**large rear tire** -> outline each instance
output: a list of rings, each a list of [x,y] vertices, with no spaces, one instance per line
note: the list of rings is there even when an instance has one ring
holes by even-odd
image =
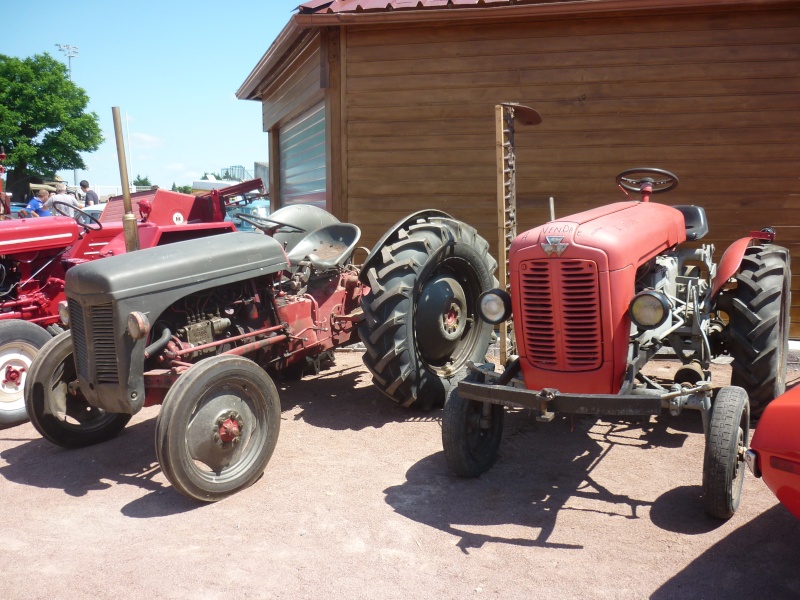
[[[22,423],[28,420],[24,397],[25,382],[29,375],[31,365],[37,353],[51,338],[45,329],[30,322],[19,320],[0,320],[0,426],[10,426]]]
[[[366,277],[371,289],[361,300],[366,319],[359,328],[360,337],[366,348],[363,360],[373,376],[373,382],[387,396],[406,407],[415,404],[424,409],[442,406],[457,375],[467,361],[484,362],[492,328],[476,315],[478,295],[495,286],[494,271],[497,263],[490,255],[488,242],[472,227],[456,220],[439,216],[426,216],[396,230],[368,267]]]
[[[753,416],[760,415],[768,403],[785,391],[791,304],[790,291],[791,280],[789,251],[785,248],[771,244],[747,247],[737,279],[737,287],[731,292],[725,309],[729,317],[729,352],[733,358],[731,384],[743,388],[750,397],[750,409]]]
[[[730,386],[720,389],[713,404],[704,457],[703,472],[703,500],[706,512],[715,518],[728,519],[733,516],[740,503],[743,484],[746,469],[744,459],[749,437],[750,414],[747,393],[742,388]]]
[[[79,448],[99,443],[115,437],[132,418],[129,414],[110,413],[89,405],[77,386],[77,378],[73,355],[71,333],[67,331],[48,341],[41,349],[32,364],[25,388],[25,405],[32,424],[44,438],[57,445],[69,448]]]

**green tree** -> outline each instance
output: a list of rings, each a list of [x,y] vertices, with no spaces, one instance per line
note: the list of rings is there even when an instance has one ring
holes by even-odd
[[[186,185],[178,186],[174,181],[172,186],[171,191],[187,194],[191,194],[192,190],[192,186],[190,185]]]
[[[46,53],[23,59],[0,54],[0,146],[4,146],[8,155],[5,164],[9,168],[7,188],[18,193],[26,192],[29,178],[34,177],[52,178],[58,170],[86,169],[81,152],[94,152],[103,141],[97,113],[86,111],[89,100],[85,91],[70,81],[64,64]]]
[[[143,177],[140,175],[138,173],[132,184],[133,185],[139,187],[151,187],[152,185],[147,175]]]

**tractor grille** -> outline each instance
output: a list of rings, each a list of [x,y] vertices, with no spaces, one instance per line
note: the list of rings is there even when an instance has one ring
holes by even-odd
[[[522,320],[526,353],[532,365],[540,369],[558,371],[590,371],[599,367],[602,360],[599,287],[596,263],[590,261],[572,260],[538,260],[525,263],[526,269],[521,270]]]
[[[70,299],[69,308],[76,364],[79,375],[84,378],[91,380],[90,364],[94,363],[95,382],[99,384],[115,384],[119,382],[116,354],[112,303],[87,307],[85,313],[82,305]],[[87,341],[91,339],[91,351]]]

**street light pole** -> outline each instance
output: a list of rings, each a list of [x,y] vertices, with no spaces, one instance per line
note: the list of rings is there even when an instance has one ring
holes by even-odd
[[[77,46],[65,44],[55,44],[56,47],[67,56],[68,60],[68,66],[69,78],[72,82],[71,67],[71,62],[72,58],[77,56],[79,48]]]
[[[77,56],[79,48],[77,46],[65,44],[58,44],[58,43],[54,45],[63,53],[67,56],[68,60],[68,67],[69,79],[72,83],[71,62],[72,58]],[[73,168],[73,184],[77,187],[77,170]]]

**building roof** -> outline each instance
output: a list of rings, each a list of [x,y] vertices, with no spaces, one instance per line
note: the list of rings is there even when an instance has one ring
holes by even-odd
[[[548,0],[314,0],[303,3],[298,7],[300,14],[346,13],[350,12],[373,11],[416,10],[447,8],[463,8],[531,3],[542,4]],[[560,0],[549,0],[554,2]]]

